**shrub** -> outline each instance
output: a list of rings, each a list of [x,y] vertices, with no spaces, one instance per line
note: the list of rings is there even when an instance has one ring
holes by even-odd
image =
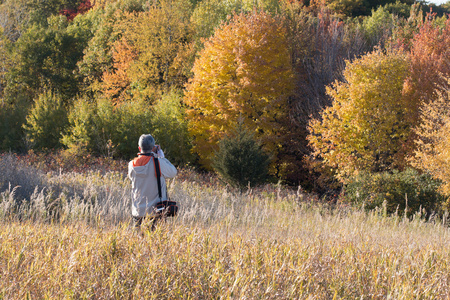
[[[213,164],[214,169],[227,183],[240,188],[244,188],[249,185],[253,186],[259,183],[263,183],[267,178],[268,171],[269,157],[261,148],[261,146],[255,139],[253,134],[247,130],[243,128],[242,124],[239,124],[233,133],[220,141],[219,146],[219,150],[215,152],[215,158]]]
[[[25,122],[29,107],[29,103],[24,99],[18,98],[14,104],[10,104],[8,99],[2,99],[0,103],[0,150],[7,151],[12,150],[17,151],[21,151],[25,150],[23,142],[24,136],[24,130],[22,126]]]
[[[25,130],[27,139],[30,144],[31,148],[38,150],[46,150],[59,148],[62,146],[60,142],[63,133],[68,123],[66,110],[60,97],[50,91],[45,91],[44,93],[40,94],[26,118],[26,123],[22,126]]]
[[[96,102],[91,103],[85,99],[80,99],[76,101],[73,109],[69,115],[70,128],[68,133],[63,138],[63,142],[73,154],[83,154],[87,153],[111,157],[132,158],[137,151],[137,144],[140,134],[147,132],[151,132],[152,124],[150,109],[142,102],[135,102],[125,103],[116,108],[109,100],[100,99]]]
[[[118,121],[111,129],[112,132],[111,137],[112,142],[115,148],[116,154],[117,156],[125,159],[129,159],[135,157],[138,150],[138,141],[141,134],[153,132],[153,121],[151,107],[144,101],[135,101],[133,102],[125,103],[116,108],[115,112],[118,116]]]
[[[187,120],[185,117],[184,109],[181,104],[182,94],[175,90],[173,90],[162,97],[162,99],[158,100],[153,107],[153,130],[152,132],[158,144],[161,144],[166,156],[176,165],[182,165],[191,162],[194,158],[191,151],[192,147],[187,127]]]
[[[69,126],[68,132],[62,136],[62,143],[67,147],[69,152],[73,155],[83,155],[87,152],[93,153],[95,148],[93,142],[95,131],[95,125],[97,122],[96,103],[83,98],[78,98],[75,102],[68,116]]]
[[[404,171],[399,171],[375,173],[364,172],[350,179],[348,183],[344,185],[344,199],[359,206],[363,205],[368,209],[372,209],[383,206],[385,201],[386,209],[388,213],[393,213],[397,211],[402,214],[406,210],[409,215],[418,211],[422,208],[426,210],[428,213],[439,212],[442,208],[445,198],[439,191],[439,182],[435,180],[430,176],[426,174],[421,174],[417,171],[409,168]]]

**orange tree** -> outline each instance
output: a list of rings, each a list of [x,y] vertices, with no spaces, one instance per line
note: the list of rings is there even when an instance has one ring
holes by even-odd
[[[409,63],[407,57],[401,52],[391,52],[383,53],[379,49],[348,64],[344,72],[345,82],[335,82],[333,86],[328,88],[328,94],[334,99],[331,106],[323,110],[320,118],[314,119],[310,122],[310,134],[308,138],[315,157],[322,160],[323,164],[332,169],[341,181],[363,170],[377,172],[404,167],[405,155],[405,147],[410,136],[411,128],[411,113],[415,107],[403,94],[403,84],[409,73]]]
[[[415,34],[411,41],[410,51],[411,63],[411,74],[406,83],[408,96],[412,99],[426,103],[436,99],[438,92],[448,89],[450,86],[442,76],[450,76],[450,19],[445,20],[432,18],[429,14],[427,19],[419,28],[419,32]]]
[[[214,36],[205,42],[205,46],[194,64],[193,71],[194,75],[187,85],[184,102],[188,106],[187,113],[189,124],[189,130],[194,139],[194,151],[199,155],[201,164],[209,169],[214,151],[217,150],[219,141],[240,121],[244,128],[254,132],[257,138],[261,140],[264,148],[276,158],[282,147],[284,129],[282,124],[287,114],[287,101],[293,90],[293,73],[287,45],[286,32],[279,17],[255,10],[251,13],[235,15],[229,23],[216,30]]]

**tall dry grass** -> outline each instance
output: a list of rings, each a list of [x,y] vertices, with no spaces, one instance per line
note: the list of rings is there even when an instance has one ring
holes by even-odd
[[[444,221],[416,217],[412,220],[394,216],[385,216],[382,211],[365,212],[342,207],[330,208],[317,202],[300,192],[269,186],[246,193],[237,193],[225,188],[215,181],[193,173],[183,173],[169,183],[169,194],[181,204],[180,216],[158,225],[155,231],[147,230],[148,224],[144,224],[142,236],[129,227],[129,183],[121,173],[90,173],[45,174],[26,166],[18,166],[13,159],[3,158],[0,163],[0,182],[3,186],[0,203],[0,298],[9,299],[177,299],[437,299],[449,299],[450,241],[448,228]],[[5,167],[10,170],[7,177],[3,176]],[[34,186],[38,177],[40,185]],[[15,187],[20,180],[21,188]]]

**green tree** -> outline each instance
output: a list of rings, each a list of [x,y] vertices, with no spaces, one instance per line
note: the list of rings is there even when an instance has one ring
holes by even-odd
[[[337,177],[343,182],[350,176],[356,175],[360,171],[380,172],[405,167],[405,156],[411,144],[410,135],[414,120],[413,113],[419,104],[410,102],[403,94],[403,84],[409,73],[409,63],[406,56],[401,52],[384,52],[377,50],[349,63],[344,72],[345,82],[337,82],[327,90],[333,101],[332,105],[323,110],[320,117],[312,120],[310,124],[310,134],[308,138],[313,151],[313,155],[321,160],[323,164],[335,170]]]
[[[371,15],[363,19],[362,24],[364,31],[366,40],[372,45],[377,45],[384,46],[385,41],[386,41],[390,38],[395,27],[398,23],[395,16],[389,12],[386,7],[380,7],[376,10],[373,10]]]
[[[61,147],[60,140],[65,129],[68,123],[66,110],[60,97],[50,91],[46,91],[38,97],[26,118],[26,122],[24,127],[28,141],[30,144],[31,148],[38,150],[47,150],[56,149]]]
[[[344,185],[343,192],[345,196],[345,200],[359,207],[363,207],[367,209],[371,209],[384,207],[387,213],[392,214],[397,213],[402,214],[405,212],[408,217],[418,212],[426,211],[428,215],[435,213],[442,213],[445,208],[443,206],[445,198],[439,191],[439,182],[435,180],[428,174],[422,174],[412,168],[408,168],[402,171],[395,170],[391,172],[372,173],[368,172],[363,172],[352,178]]]
[[[212,36],[214,32],[222,23],[227,21],[227,17],[231,15],[236,12],[237,13],[241,11],[243,3],[239,0],[228,1],[220,0],[204,0],[199,3],[195,8],[192,15],[191,20],[195,27],[195,32],[197,43],[202,44],[201,39],[204,38],[208,38]]]
[[[326,5],[342,17],[350,17],[365,16],[370,15],[370,12],[374,9],[391,4],[401,3],[409,5],[413,4],[417,1],[411,0],[355,0],[325,0]]]
[[[79,92],[79,87],[80,79],[75,71],[77,62],[82,58],[88,35],[81,35],[75,30],[69,30],[68,22],[64,16],[56,16],[49,19],[49,28],[40,27],[36,25],[28,29],[14,45],[14,64],[7,75],[8,81],[6,89],[9,94],[14,95],[18,93],[29,93],[32,98],[42,89],[46,87],[58,93],[65,99],[69,99]]]
[[[189,129],[194,139],[194,150],[200,157],[201,164],[206,167],[210,167],[212,156],[224,134],[228,133],[236,124],[238,119],[242,118],[244,128],[256,133],[256,137],[262,140],[265,149],[276,157],[282,147],[283,141],[283,128],[282,123],[287,115],[287,101],[293,90],[293,75],[287,43],[286,31],[281,20],[264,12],[254,11],[247,15],[242,14],[236,15],[230,23],[217,30],[214,36],[205,43],[205,48],[201,51],[193,69],[194,76],[187,86],[184,102],[188,105],[187,115],[189,122]]]
[[[268,177],[268,172],[269,156],[262,150],[261,146],[257,141],[253,133],[244,128],[241,122],[236,128],[222,139],[219,144],[219,150],[215,152],[215,156],[213,166],[214,170],[228,183],[239,188],[244,188],[265,182]]]

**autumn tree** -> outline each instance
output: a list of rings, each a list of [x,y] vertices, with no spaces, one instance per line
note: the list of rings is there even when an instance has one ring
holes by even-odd
[[[78,14],[82,14],[85,13],[93,7],[90,0],[82,0],[78,5],[78,7],[71,7],[65,8],[60,11],[60,14],[66,16],[69,21],[73,20]]]
[[[30,19],[27,6],[28,0],[5,0],[0,5],[0,27],[2,27],[4,35],[11,41],[13,42],[17,41],[26,29],[30,21]]]
[[[344,22],[335,16],[330,9],[324,6],[320,6],[312,10],[294,2],[284,4],[282,13],[286,18],[286,26],[288,30],[288,42],[295,73],[295,91],[291,99],[289,107],[289,116],[286,120],[291,132],[286,138],[287,142],[284,148],[284,155],[290,162],[285,172],[291,174],[288,179],[291,183],[300,184],[304,186],[311,186],[312,178],[303,161],[303,157],[307,156],[310,152],[306,138],[308,134],[307,127],[310,117],[316,117],[323,108],[331,104],[330,96],[326,92],[326,87],[336,80],[343,80],[343,71],[345,67],[345,61],[361,55],[372,49],[371,44],[367,42],[362,26]]]
[[[90,29],[93,34],[85,49],[83,59],[77,63],[78,72],[83,77],[83,88],[85,93],[94,94],[103,91],[105,87],[102,84],[104,74],[113,74],[115,70],[114,64],[118,62],[117,56],[114,63],[114,52],[120,52],[120,46],[115,50],[123,33],[123,29],[118,28],[120,23],[124,23],[130,13],[138,13],[144,11],[144,0],[116,1],[93,1],[94,9],[90,10],[86,13],[76,18],[74,22],[85,22],[90,24]]]
[[[308,138],[311,146],[314,150],[313,155],[321,160],[323,164],[333,169],[340,180],[344,181],[348,176],[352,176],[363,170],[374,172],[379,172],[403,167],[405,163],[405,147],[409,138],[412,125],[411,113],[415,108],[403,94],[403,84],[409,73],[409,64],[405,55],[401,52],[390,52],[384,53],[379,49],[348,64],[344,72],[345,81],[341,82],[337,81],[328,89],[328,93],[334,99],[332,105],[323,110],[320,118],[314,119],[310,122],[310,134]]]
[[[443,182],[442,189],[447,195],[450,195],[450,166],[449,162],[450,158],[450,134],[450,88],[445,91],[438,91],[438,98],[435,100],[424,105],[420,111],[420,124],[414,129],[417,136],[416,142],[417,148],[414,153],[410,158],[413,166],[430,174],[435,178]],[[444,79],[450,85],[450,78]]]
[[[113,60],[112,71],[104,71],[102,85],[103,95],[115,104],[120,104],[132,98],[132,95],[130,89],[131,80],[128,74],[129,67],[132,64],[136,57],[136,49],[135,49],[127,43],[126,39],[121,39],[116,41],[112,51],[112,56]]]
[[[343,80],[343,72],[346,60],[350,60],[370,50],[366,45],[364,38],[364,33],[347,25],[334,16],[329,9],[322,7],[314,14],[306,13],[301,9],[291,6],[286,8],[285,14],[288,14],[289,43],[296,73],[296,91],[294,100],[295,104],[294,108],[297,122],[304,124],[308,122],[310,114],[315,116],[323,107],[330,105],[330,99],[326,92],[326,86],[337,80]]]
[[[210,167],[212,156],[223,136],[236,126],[238,119],[242,119],[243,127],[256,134],[256,138],[261,140],[266,151],[276,157],[283,146],[283,129],[282,122],[286,118],[288,97],[292,94],[293,84],[293,75],[287,43],[286,32],[279,17],[273,17],[264,12],[255,11],[247,15],[242,13],[233,17],[229,24],[225,24],[215,32],[214,36],[207,41],[194,64],[193,70],[194,76],[186,87],[185,102],[188,107],[187,115],[189,122],[189,129],[194,139],[194,151],[199,154],[201,163],[206,167]]]
[[[117,30],[121,32],[122,38],[114,44],[113,56],[114,64],[112,69],[103,75],[104,79],[102,89],[106,95],[115,90],[127,90],[128,94],[138,98],[151,100],[171,88],[179,88],[183,87],[189,75],[193,60],[192,31],[189,21],[192,9],[189,1],[183,0],[166,0],[152,4],[146,12],[130,13],[123,22],[116,24]]]
[[[406,91],[411,101],[428,103],[437,97],[437,92],[448,90],[450,86],[443,76],[450,76],[450,19],[445,20],[443,26],[439,26],[439,22],[429,14],[427,20],[419,27],[419,31],[412,39],[410,48],[411,66],[411,74],[406,83]],[[416,112],[418,117],[418,109]]]

